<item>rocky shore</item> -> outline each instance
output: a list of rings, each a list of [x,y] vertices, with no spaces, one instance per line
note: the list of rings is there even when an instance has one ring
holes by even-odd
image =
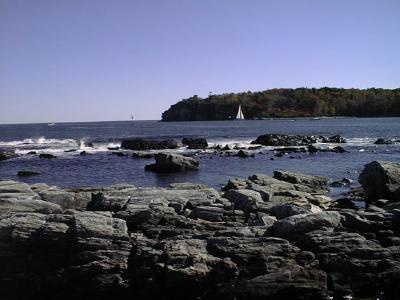
[[[92,299],[235,299],[350,299],[400,299],[400,163],[374,162],[366,166],[359,179],[363,189],[358,191],[358,197],[366,201],[364,208],[354,206],[351,193],[339,201],[334,201],[328,197],[330,179],[276,170],[273,177],[260,174],[251,175],[248,179],[232,178],[221,192],[200,184],[182,183],[172,184],[170,188],[140,188],[126,183],[102,188],[66,190],[44,184],[28,184],[12,181],[0,181],[0,283],[2,299],[69,299],[73,297]]]

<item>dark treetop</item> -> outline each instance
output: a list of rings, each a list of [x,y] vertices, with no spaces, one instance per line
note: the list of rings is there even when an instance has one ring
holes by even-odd
[[[227,120],[235,117],[240,103],[246,119],[258,118],[301,117],[334,116],[344,116],[367,117],[400,116],[400,89],[377,89],[373,88],[364,90],[356,89],[324,88],[319,89],[311,88],[283,89],[274,89],[258,92],[233,93],[218,95],[212,95],[204,99],[196,95],[175,104],[162,114],[162,121],[192,121],[215,120]]]

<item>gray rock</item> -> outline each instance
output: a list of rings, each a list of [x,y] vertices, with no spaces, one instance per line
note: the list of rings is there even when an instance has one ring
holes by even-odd
[[[156,164],[146,165],[145,170],[161,173],[175,172],[193,170],[197,170],[199,165],[198,161],[194,160],[194,159],[175,154],[160,153],[155,155]]]
[[[250,209],[251,207],[255,205],[259,202],[264,202],[259,192],[245,189],[240,189],[242,190],[228,190],[225,194],[225,198],[226,198],[231,201],[234,205],[235,209],[246,210]]]
[[[371,203],[375,200],[380,198],[389,199],[395,201],[400,201],[400,164],[382,161],[373,161],[365,166],[359,177],[359,181],[361,184],[367,197],[367,200]]]
[[[60,205],[63,209],[71,209],[82,208],[82,206],[82,204],[75,201],[75,197],[74,193],[63,191],[65,190],[48,190],[40,192],[40,196],[42,197],[42,200]],[[86,206],[87,205],[83,205],[85,208]]]
[[[174,183],[170,184],[170,187],[175,189],[188,190],[196,190],[207,189],[208,187],[207,185],[194,183],[185,182],[183,183]]]
[[[8,213],[13,212],[32,212],[46,214],[51,214],[60,213],[63,211],[59,205],[52,203],[40,200],[30,199],[22,199],[10,198],[2,199],[0,196],[0,214]]]
[[[227,191],[231,189],[235,189],[236,190],[240,189],[245,188],[248,182],[248,180],[240,178],[232,178],[234,179],[229,179],[227,184],[222,188],[223,191]]]
[[[296,240],[302,237],[305,233],[323,228],[332,229],[339,226],[341,220],[340,218],[340,214],[334,211],[329,211],[325,212],[294,215],[278,221],[274,223],[269,232],[273,236],[284,238],[291,240]]]
[[[274,178],[294,184],[299,184],[307,186],[316,187],[320,187],[325,186],[330,182],[327,178],[320,176],[305,175],[303,174],[285,171],[274,171]]]
[[[14,181],[0,181],[0,194],[5,193],[18,193],[31,195],[35,195],[35,194],[32,190],[28,184],[16,182]]]

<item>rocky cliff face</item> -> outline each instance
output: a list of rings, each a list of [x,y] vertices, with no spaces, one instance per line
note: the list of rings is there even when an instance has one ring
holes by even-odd
[[[186,183],[175,184],[170,188],[140,188],[124,184],[97,189],[64,190],[42,184],[29,185],[12,181],[0,181],[0,286],[2,299],[25,299],[29,297],[44,299],[68,299],[72,297],[92,299],[154,299],[332,299],[342,299],[349,295],[359,298],[374,298],[384,295],[385,299],[399,299],[400,261],[400,199],[385,200],[376,198],[366,209],[346,208],[326,196],[328,180],[321,177],[278,171],[273,177],[257,174],[245,179],[231,179],[222,193],[202,185]],[[389,166],[391,173],[396,166],[380,163],[383,169]]]

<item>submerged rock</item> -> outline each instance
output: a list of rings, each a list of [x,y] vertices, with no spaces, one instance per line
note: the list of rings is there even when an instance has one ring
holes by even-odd
[[[43,154],[39,154],[39,158],[44,159],[53,159],[57,157],[51,154],[45,153],[41,153]]]
[[[198,170],[199,162],[191,158],[175,154],[160,153],[155,155],[156,164],[146,165],[145,169],[148,171],[152,171],[162,173],[175,172],[191,170]]]
[[[17,176],[22,177],[35,176],[40,175],[40,173],[35,171],[23,170],[22,171],[18,171]]]

